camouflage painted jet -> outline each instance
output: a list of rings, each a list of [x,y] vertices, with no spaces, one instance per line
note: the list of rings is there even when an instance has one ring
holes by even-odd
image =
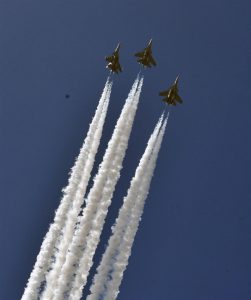
[[[122,70],[121,66],[119,62],[119,53],[120,45],[119,43],[114,51],[111,56],[106,56],[105,59],[108,63],[106,66],[106,68],[110,69],[112,73],[114,73],[118,74],[118,72],[122,72]]]
[[[139,58],[136,60],[145,67],[149,67],[156,66],[156,62],[153,57],[152,54],[152,39],[151,39],[148,44],[147,46],[143,51],[139,52],[138,52],[134,55]]]
[[[182,99],[181,98],[178,93],[178,85],[179,75],[178,75],[173,84],[168,90],[164,91],[159,93],[160,96],[164,96],[165,97],[161,100],[163,101],[170,105],[174,105],[174,106],[178,103],[183,103]]]

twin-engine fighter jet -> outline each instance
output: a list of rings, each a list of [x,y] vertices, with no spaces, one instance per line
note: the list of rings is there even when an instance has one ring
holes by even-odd
[[[171,87],[167,90],[159,93],[160,96],[164,96],[165,97],[161,100],[163,101],[170,105],[174,105],[174,106],[178,103],[183,103],[182,99],[181,98],[178,93],[178,84],[179,76],[176,77],[175,81]]]
[[[145,67],[149,67],[156,66],[156,62],[153,57],[152,54],[152,39],[151,39],[148,44],[147,46],[143,51],[139,52],[138,52],[134,55],[138,58],[137,61]]]
[[[121,66],[119,62],[119,54],[120,44],[118,44],[116,48],[112,54],[111,56],[106,56],[105,59],[108,63],[106,66],[106,68],[110,69],[112,73],[114,73],[119,74],[117,73],[122,72],[122,70]]]

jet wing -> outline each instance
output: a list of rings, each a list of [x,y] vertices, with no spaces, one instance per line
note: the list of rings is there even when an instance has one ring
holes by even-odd
[[[156,66],[156,62],[152,56],[150,56],[150,63],[155,66]]]
[[[152,67],[150,62],[149,61],[145,61],[144,65],[150,68]]]
[[[163,91],[159,93],[159,96],[168,96],[170,90],[165,90],[167,91]]]
[[[176,106],[176,105],[175,101],[172,101],[172,100],[168,98],[164,98],[163,100],[162,98],[162,101],[170,105],[172,105]]]
[[[144,52],[138,52],[134,55],[137,57],[142,58],[144,56]]]
[[[122,69],[120,64],[118,62],[117,69],[120,71],[118,72],[122,72]]]
[[[113,56],[106,56],[105,59],[107,62],[112,62],[113,60]]]
[[[183,103],[183,101],[179,95],[177,93],[175,97],[176,99],[179,103]]]

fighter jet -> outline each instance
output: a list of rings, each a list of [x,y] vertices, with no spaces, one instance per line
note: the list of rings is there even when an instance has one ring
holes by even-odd
[[[152,54],[152,39],[151,39],[148,44],[146,48],[143,51],[139,52],[138,52],[134,55],[139,58],[136,60],[145,67],[149,67],[156,66],[156,62],[153,57]]]
[[[173,84],[168,90],[160,92],[159,95],[165,97],[161,100],[163,101],[170,105],[176,106],[175,105],[178,103],[183,103],[182,99],[181,98],[178,93],[178,85],[179,75],[178,75]]]
[[[122,70],[121,66],[119,62],[119,54],[120,44],[118,44],[116,48],[112,54],[111,56],[106,56],[105,59],[108,63],[106,66],[106,68],[110,69],[112,73],[114,73],[119,74],[117,73],[122,72]]]

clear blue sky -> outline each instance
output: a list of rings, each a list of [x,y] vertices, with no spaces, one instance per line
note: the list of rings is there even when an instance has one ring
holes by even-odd
[[[153,49],[158,66],[151,70],[146,70],[143,91],[121,179],[118,185],[98,253],[95,258],[96,263],[103,250],[116,215],[149,135],[164,106],[158,96],[158,92],[168,87],[180,72],[180,92],[185,104],[172,110],[167,130],[141,224],[118,299],[127,300],[251,300],[251,143],[250,139],[251,117],[251,49],[250,2],[246,0],[169,0],[110,1],[22,0],[0,0],[0,123],[1,145],[0,149],[1,171],[0,235],[1,239],[0,256],[1,276],[0,299],[7,300],[20,299],[42,241],[58,205],[62,187],[66,185],[69,171],[82,143],[108,74],[105,68],[104,56],[111,53],[117,43],[121,41],[121,63],[125,71],[115,77],[110,106],[96,168],[101,158],[123,103],[139,70],[132,53],[143,48],[149,39],[153,37]],[[71,98],[64,98],[68,92]]]

